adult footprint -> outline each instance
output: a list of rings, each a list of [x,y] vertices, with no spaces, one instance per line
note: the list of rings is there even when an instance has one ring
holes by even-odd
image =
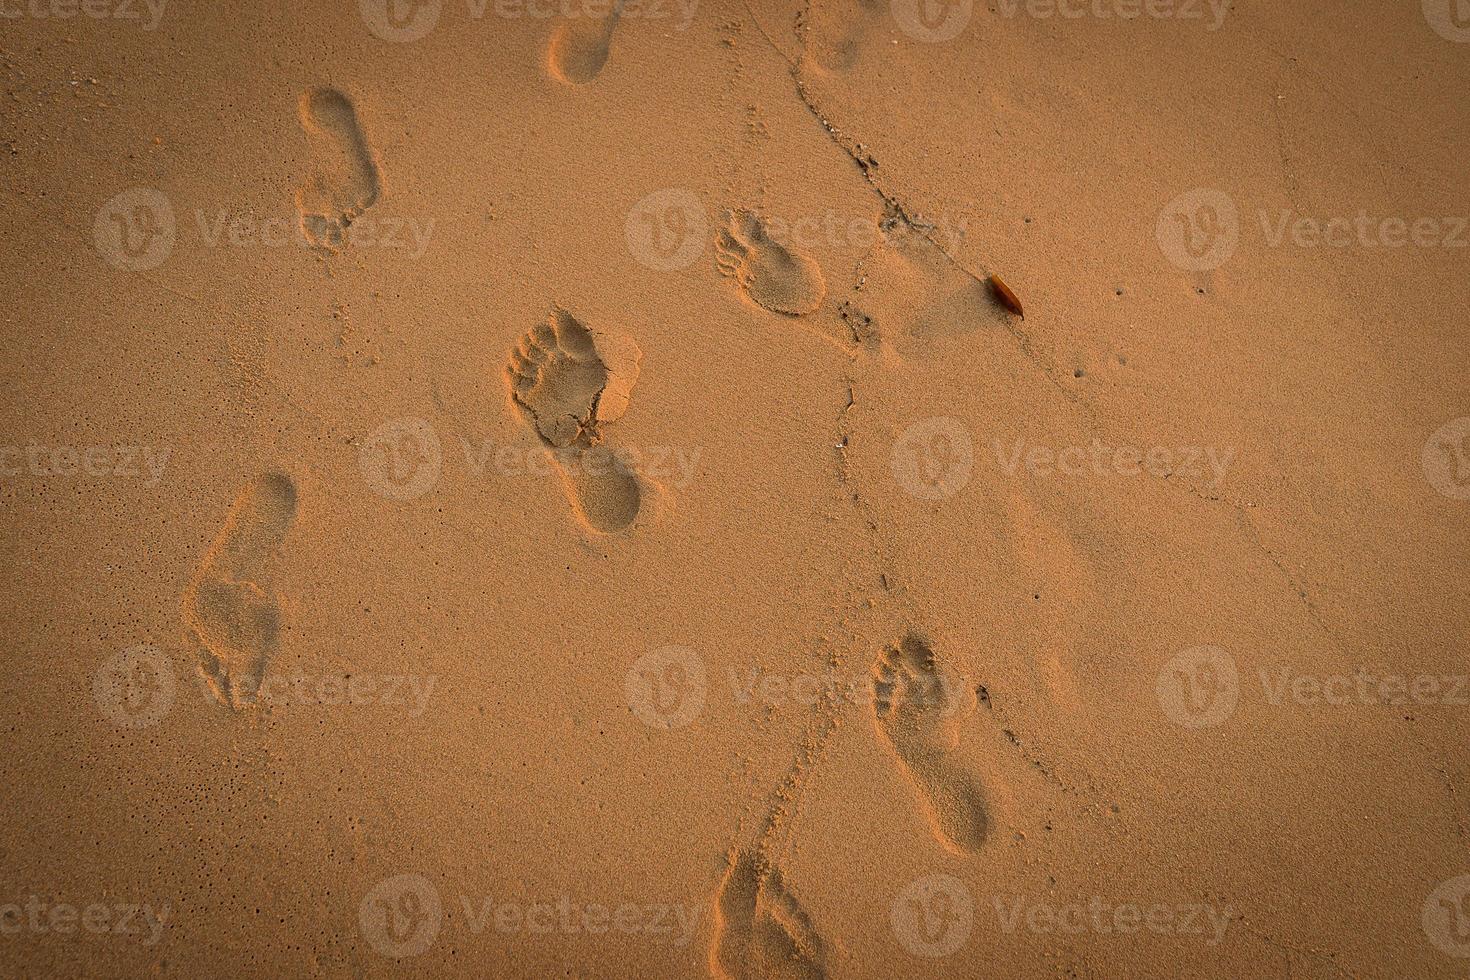
[[[218,535],[189,583],[182,600],[183,623],[202,645],[204,673],[217,698],[238,708],[248,692],[256,690],[278,642],[281,619],[279,598],[256,581],[261,564],[280,544],[295,519],[297,500],[296,486],[288,476],[272,472],[255,479],[238,494]]]
[[[608,60],[612,37],[622,12],[625,0],[617,0],[611,12],[601,19],[582,18],[564,20],[553,32],[547,54],[548,70],[560,81],[570,84],[585,84],[598,76]]]
[[[637,519],[654,487],[636,471],[628,456],[602,444],[602,427],[615,421],[625,412],[638,375],[641,352],[631,338],[595,333],[563,309],[555,309],[544,323],[531,328],[512,352],[506,370],[511,397],[556,461],[577,516],[595,532],[609,533],[625,529]]]
[[[960,853],[975,851],[985,839],[989,826],[987,807],[979,776],[956,755],[964,691],[957,688],[937,670],[934,653],[924,641],[912,635],[882,653],[874,667],[875,690],[874,711],[877,728],[894,751],[907,775],[915,782],[942,844]]]
[[[770,238],[765,224],[752,212],[734,211],[716,241],[716,264],[721,273],[737,281],[743,290],[754,302],[771,311],[792,316],[807,314],[817,309],[825,295],[826,287],[821,269],[815,260]]]
[[[317,88],[301,96],[299,110],[301,122],[312,142],[320,172],[297,192],[296,201],[304,233],[312,243],[324,248],[336,249],[344,243],[346,228],[379,198],[381,191],[379,170],[352,103],[342,92],[331,88]]]
[[[811,980],[826,977],[824,945],[805,912],[786,887],[780,869],[769,866],[757,851],[739,849],[733,853],[716,898],[715,934],[710,954],[710,970],[719,980],[744,980],[748,978],[804,978]]]

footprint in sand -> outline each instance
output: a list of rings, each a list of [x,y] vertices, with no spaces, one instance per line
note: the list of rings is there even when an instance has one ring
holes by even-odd
[[[807,314],[817,309],[825,295],[826,285],[821,269],[815,260],[770,238],[765,224],[753,213],[746,211],[731,212],[716,242],[716,266],[722,274],[735,280],[752,300],[767,310],[793,316]]]
[[[1032,660],[1053,703],[1069,712],[1081,711],[1083,704],[1079,695],[1078,672],[1086,667],[1085,651],[1079,646],[1078,638],[1097,635],[1085,625],[1093,621],[1087,598],[1100,595],[1095,567],[1079,548],[1076,532],[1067,527],[1060,514],[1046,513],[1026,492],[1011,492],[1005,496],[1005,508],[1011,529],[1012,553],[1021,573],[1017,576],[1033,595],[1041,641]]]
[[[299,112],[302,125],[312,142],[321,171],[297,192],[296,201],[304,233],[314,245],[334,250],[343,244],[347,227],[380,197],[381,189],[379,171],[352,102],[340,91],[330,88],[318,88],[305,93],[300,100]]]
[[[824,945],[807,915],[786,887],[780,869],[771,866],[754,850],[740,850],[733,852],[716,898],[714,939],[710,954],[711,974],[721,980],[745,980],[749,978],[801,978],[812,980],[826,977]]]
[[[268,472],[244,488],[236,498],[218,535],[191,579],[182,600],[183,623],[202,645],[205,676],[219,699],[239,708],[243,692],[255,691],[278,644],[281,619],[279,598],[256,581],[262,563],[280,544],[295,519],[297,504],[296,484],[288,476]]]
[[[989,815],[979,776],[956,756],[963,691],[939,673],[932,649],[922,640],[912,635],[882,653],[875,666],[875,724],[916,786],[943,845],[958,853],[974,852],[983,842],[989,829]]]
[[[641,351],[631,338],[593,331],[564,310],[554,309],[546,323],[533,327],[513,350],[506,371],[512,399],[545,445],[552,449],[576,513],[591,529],[604,534],[622,530],[634,523],[656,487],[638,474],[623,455],[602,444],[602,427],[623,416],[638,376]]]
[[[823,69],[833,72],[848,72],[857,65],[866,35],[887,12],[888,4],[882,0],[825,0],[810,4],[803,14],[800,26],[804,54]]]
[[[625,0],[617,0],[611,12],[601,19],[583,18],[564,20],[553,32],[547,52],[547,68],[554,77],[561,82],[577,85],[589,82],[598,76],[608,60],[612,37],[622,12]]]

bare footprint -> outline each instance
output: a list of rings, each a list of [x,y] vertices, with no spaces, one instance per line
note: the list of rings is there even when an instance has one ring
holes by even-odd
[[[181,605],[185,625],[203,647],[203,671],[217,698],[238,708],[246,692],[256,690],[278,642],[281,618],[279,598],[256,581],[262,561],[280,545],[296,516],[297,498],[295,483],[287,476],[272,472],[255,479],[238,494],[221,529],[185,591]]]
[[[547,53],[547,67],[551,74],[560,81],[569,84],[585,84],[598,76],[608,60],[612,37],[622,12],[625,0],[617,0],[609,14],[600,20],[585,17],[565,20],[554,29]]]
[[[755,850],[734,850],[716,897],[714,940],[710,954],[710,969],[715,978],[738,980],[749,978],[798,978],[813,980],[826,977],[824,946],[811,921],[785,885],[780,869],[769,866]]]
[[[830,72],[848,72],[857,65],[866,35],[887,11],[887,4],[879,0],[825,0],[809,5],[803,13],[799,27],[802,38],[804,56],[811,59],[821,68]]]
[[[819,265],[810,257],[771,239],[764,224],[755,214],[747,211],[736,211],[731,213],[716,242],[716,264],[721,273],[736,280],[747,295],[760,306],[773,312],[794,316],[810,313],[818,308],[825,296],[826,284]]]
[[[974,852],[983,842],[989,829],[988,809],[979,776],[954,753],[959,743],[959,724],[967,691],[957,687],[938,671],[932,650],[921,638],[911,635],[881,654],[874,668],[876,692],[874,707],[876,725],[917,787],[942,844],[957,853]]]
[[[988,287],[957,266],[928,235],[953,247],[961,240],[955,229],[929,228],[922,232],[905,223],[886,216],[879,223],[884,230],[882,240],[865,256],[861,266],[862,290],[848,302],[849,325],[856,316],[879,347],[891,347],[902,357],[930,355],[958,336],[990,326],[1001,326],[1005,315],[991,298]]]
[[[641,476],[624,455],[602,444],[602,427],[617,420],[625,412],[638,375],[641,352],[632,339],[594,332],[564,310],[554,309],[546,323],[532,327],[512,352],[506,370],[511,397],[543,443],[552,450],[577,516],[593,530],[604,534],[622,530],[633,524],[656,488]]]
[[[297,192],[296,201],[304,233],[314,245],[335,250],[343,244],[347,227],[379,198],[381,191],[379,170],[352,103],[342,92],[331,88],[318,88],[305,93],[300,100],[299,111],[301,123],[312,140],[321,171]]]

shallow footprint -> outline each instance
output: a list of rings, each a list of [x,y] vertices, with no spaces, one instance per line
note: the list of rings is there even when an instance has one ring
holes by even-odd
[[[802,23],[803,53],[823,69],[832,72],[847,72],[856,66],[866,35],[886,12],[886,5],[880,0],[823,0],[823,2],[810,4],[804,13]]]
[[[584,18],[563,21],[553,32],[547,54],[547,68],[554,77],[567,84],[584,84],[596,78],[608,60],[612,38],[624,5],[623,0],[618,0],[609,14],[600,20]]]
[[[184,593],[181,606],[185,625],[202,645],[205,676],[219,700],[239,707],[244,691],[256,690],[277,644],[281,619],[279,599],[254,580],[264,559],[279,546],[296,515],[297,499],[295,483],[287,476],[268,472],[244,488],[236,498],[221,529]]]
[[[979,776],[954,754],[959,742],[958,725],[964,691],[957,688],[937,670],[934,654],[926,642],[912,635],[882,653],[874,669],[876,693],[874,708],[876,725],[917,787],[942,844],[957,853],[974,852],[983,842],[989,829],[988,809]]]
[[[545,323],[532,327],[512,352],[506,370],[511,397],[544,444],[552,450],[576,514],[594,531],[608,534],[631,526],[640,514],[653,485],[641,477],[625,455],[602,444],[602,426],[615,422],[625,411],[638,375],[641,352],[631,339],[595,333],[564,310],[555,309]]]
[[[805,912],[785,886],[780,868],[769,867],[756,851],[739,849],[732,854],[716,899],[715,932],[710,954],[710,970],[716,978],[735,980],[747,978],[825,978],[824,945]]]
[[[379,198],[381,191],[379,171],[353,105],[343,93],[333,88],[318,88],[305,93],[300,100],[299,112],[302,125],[313,141],[321,172],[312,178],[296,195],[304,233],[312,243],[321,247],[335,249],[343,244],[347,227]]]
[[[767,310],[793,316],[807,314],[817,309],[825,296],[826,286],[820,267],[815,260],[770,238],[765,226],[756,214],[746,211],[734,211],[716,241],[716,264],[721,273],[735,280],[752,300]]]

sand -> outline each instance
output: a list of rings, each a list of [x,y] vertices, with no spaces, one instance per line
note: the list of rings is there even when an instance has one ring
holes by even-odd
[[[0,973],[9,976],[1061,976],[1450,976],[1470,958],[1466,519],[1470,506],[1465,149],[1470,30],[1451,3],[913,2],[395,2],[197,5],[27,0],[4,7],[5,387],[0,468],[8,654],[0,688],[8,830],[0,856]]]

